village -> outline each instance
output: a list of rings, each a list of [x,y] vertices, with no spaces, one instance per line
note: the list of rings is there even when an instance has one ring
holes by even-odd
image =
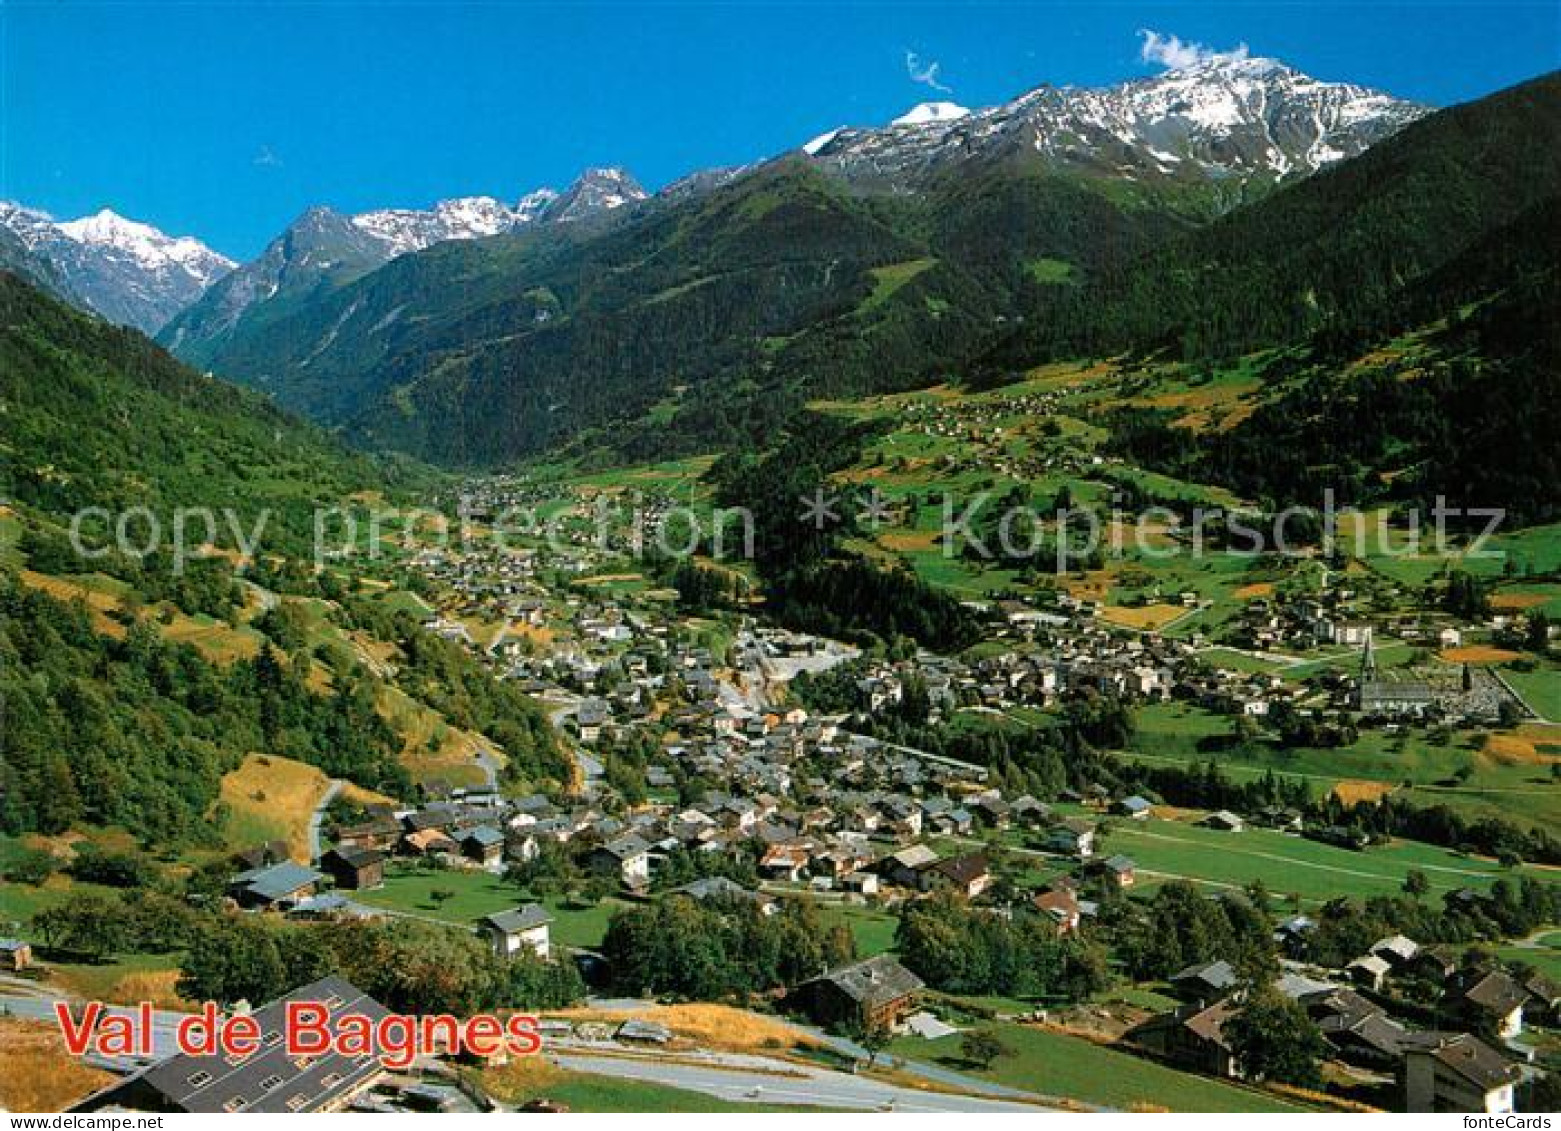
[[[1098,782],[1068,782],[1045,798],[1002,786],[989,767],[874,735],[874,720],[896,717],[912,696],[927,727],[973,717],[1033,719],[1083,695],[1131,704],[1177,703],[1251,726],[1300,719],[1319,732],[1448,724],[1484,726],[1526,713],[1514,693],[1485,668],[1450,667],[1436,679],[1378,669],[1377,652],[1423,641],[1455,649],[1468,629],[1443,615],[1367,617],[1345,589],[1251,602],[1219,642],[1124,629],[1099,619],[1099,607],[1063,594],[1045,607],[1015,597],[980,604],[990,635],[982,648],[957,659],[920,650],[892,658],[768,624],[752,615],[690,616],[668,592],[592,581],[622,576],[623,562],[581,533],[566,551],[421,549],[408,563],[438,586],[424,628],[466,646],[544,704],[573,749],[579,778],[570,797],[508,796],[490,773],[486,786],[424,780],[407,804],[332,808],[310,861],[289,859],[285,845],[257,845],[229,879],[228,896],[239,907],[302,921],[418,914],[382,894],[401,877],[422,876],[451,898],[467,876],[516,881],[516,894],[567,891],[568,912],[555,899],[519,898],[464,921],[497,957],[576,963],[590,985],[614,983],[602,952],[559,923],[583,905],[627,908],[671,900],[778,915],[789,900],[811,900],[848,925],[858,916],[891,917],[922,901],[950,900],[1003,921],[1035,915],[1059,937],[1109,935],[1126,900],[1178,877],[1135,859],[1136,830],[1185,829],[1235,845],[1310,843],[1316,853],[1363,854],[1369,838],[1282,803],[1196,812]],[[1271,949],[1279,964],[1267,987],[1300,1008],[1323,1036],[1330,1077],[1407,1111],[1509,1111],[1561,1017],[1561,987],[1539,971],[1399,934],[1367,940],[1340,961],[1321,961],[1310,944],[1320,900],[1296,895],[1290,913],[1272,912]],[[1112,1044],[1180,1070],[1240,1082],[1247,1073],[1224,1028],[1255,988],[1232,954],[1169,972],[1157,992],[1162,1008],[1124,1011],[1109,1031]],[[788,990],[782,1010],[826,1032],[951,1038],[972,1018],[883,948],[858,956]],[[1307,683],[1217,664],[1209,656],[1314,649],[1348,660]],[[338,1106],[434,1102],[465,1104],[459,1089],[415,1082],[394,1099],[361,1080],[337,1094]],[[677,1038],[668,1026],[632,1017],[587,1033],[614,1046],[662,1046]],[[1437,884],[1449,915],[1498,916],[1482,887]],[[830,682],[848,710],[810,710],[794,686]],[[488,509],[528,498],[508,483],[484,501]],[[1204,897],[1216,902],[1258,897],[1227,884]],[[1041,1005],[1007,1017],[1055,1024]],[[565,1022],[550,1031],[565,1043],[576,1039]]]

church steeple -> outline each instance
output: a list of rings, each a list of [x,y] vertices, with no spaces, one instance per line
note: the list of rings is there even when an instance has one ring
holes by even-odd
[[[1362,684],[1375,680],[1377,676],[1377,668],[1372,630],[1368,627],[1366,631],[1363,646],[1360,674],[1360,680]]]

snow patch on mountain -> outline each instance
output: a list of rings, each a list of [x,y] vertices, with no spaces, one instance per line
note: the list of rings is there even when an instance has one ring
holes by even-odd
[[[930,123],[954,121],[968,116],[972,112],[964,107],[948,101],[923,102],[891,122],[890,126],[916,126]]]
[[[535,221],[557,195],[551,189],[542,189],[523,197],[513,208],[490,196],[463,197],[438,202],[431,209],[382,209],[354,215],[350,222],[361,231],[384,245],[388,258],[419,251],[436,243],[452,240],[481,238],[499,235]]]
[[[1429,108],[1354,84],[1319,81],[1272,59],[1227,53],[1212,55],[1157,75],[1104,88],[1042,86],[1002,105],[969,112],[951,103],[924,103],[884,129],[846,128],[816,138],[803,149],[825,169],[854,180],[908,187],[949,166],[974,160],[996,161],[1021,153],[1036,154],[1052,166],[1136,179],[1161,177],[1277,181],[1305,175],[1357,154],[1428,112]]]
[[[45,212],[12,203],[0,203],[0,224],[13,233],[33,255],[49,264],[60,281],[66,297],[112,321],[153,333],[236,265],[192,236],[170,236],[151,225],[126,218],[109,209],[79,219],[60,222]]]

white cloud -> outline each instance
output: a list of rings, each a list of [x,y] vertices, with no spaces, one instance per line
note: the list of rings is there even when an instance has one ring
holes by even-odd
[[[1218,60],[1241,60],[1248,58],[1249,50],[1244,42],[1229,51],[1221,52],[1200,43],[1184,41],[1174,34],[1164,35],[1149,29],[1140,29],[1139,34],[1142,40],[1140,55],[1142,61],[1161,65],[1169,69],[1178,70]]]
[[[937,91],[945,93],[953,93],[952,89],[940,80],[941,64],[934,60],[923,61],[916,52],[908,50],[905,53],[905,63],[907,74],[911,81],[925,85]]]
[[[283,166],[283,160],[267,145],[262,145],[252,159],[252,163],[259,167],[274,168]]]

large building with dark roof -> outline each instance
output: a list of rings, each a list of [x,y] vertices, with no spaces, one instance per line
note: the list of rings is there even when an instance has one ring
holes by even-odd
[[[288,1002],[317,1002],[329,1009],[333,1019],[356,1013],[376,1021],[389,1013],[386,1008],[340,977],[331,976],[299,989],[254,1012],[261,1034],[261,1047],[247,1057],[231,1060],[223,1055],[197,1056],[181,1053],[150,1066],[81,1101],[71,1111],[88,1112],[110,1109],[176,1113],[287,1112],[330,1112],[342,1110],[381,1079],[385,1071],[374,1054],[350,1057],[333,1052],[311,1057],[289,1056],[283,1030]]]
[[[795,1001],[822,1025],[844,1024],[862,1027],[891,1027],[915,1009],[924,984],[920,978],[887,955],[879,955],[832,971],[797,988]]]

